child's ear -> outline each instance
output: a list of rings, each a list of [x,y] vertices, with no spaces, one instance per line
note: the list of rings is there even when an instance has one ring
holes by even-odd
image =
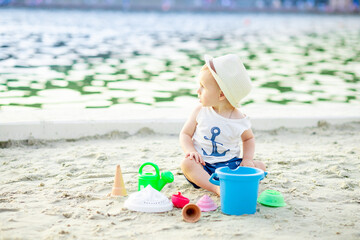
[[[227,98],[225,96],[223,92],[223,91],[220,90],[219,100],[223,100]]]

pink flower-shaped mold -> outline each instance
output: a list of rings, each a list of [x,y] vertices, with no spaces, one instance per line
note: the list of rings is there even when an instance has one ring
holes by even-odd
[[[217,205],[216,204],[208,195],[204,195],[204,196],[200,198],[196,204],[201,210],[202,212],[213,211],[217,209]]]

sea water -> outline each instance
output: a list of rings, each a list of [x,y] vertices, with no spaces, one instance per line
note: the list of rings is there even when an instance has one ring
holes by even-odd
[[[158,107],[174,107],[184,103],[184,99],[196,99],[197,75],[203,63],[203,54],[218,56],[229,53],[234,53],[240,56],[254,84],[254,91],[243,104],[309,105],[321,102],[330,102],[360,105],[360,16],[356,15],[277,14],[215,13],[191,13],[131,12],[96,10],[63,10],[7,9],[0,9],[0,108],[20,107],[49,109],[62,108],[107,108],[123,104],[137,104]]]

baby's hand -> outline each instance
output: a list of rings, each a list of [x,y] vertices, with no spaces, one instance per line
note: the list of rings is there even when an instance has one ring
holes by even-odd
[[[254,162],[251,160],[242,160],[242,161],[240,165],[241,166],[250,167],[254,168],[255,166]]]
[[[205,166],[205,163],[201,155],[197,152],[190,152],[186,154],[185,158],[190,158],[188,159],[193,160],[200,164],[201,164]]]

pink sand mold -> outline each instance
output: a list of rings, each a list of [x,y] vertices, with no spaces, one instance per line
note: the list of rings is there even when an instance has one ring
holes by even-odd
[[[177,195],[172,195],[172,202],[174,206],[178,208],[182,208],[190,202],[190,200],[182,195],[181,194],[179,191]]]
[[[202,212],[213,211],[217,209],[217,205],[216,204],[208,195],[205,195],[201,198],[200,198],[196,204],[201,210]]]

